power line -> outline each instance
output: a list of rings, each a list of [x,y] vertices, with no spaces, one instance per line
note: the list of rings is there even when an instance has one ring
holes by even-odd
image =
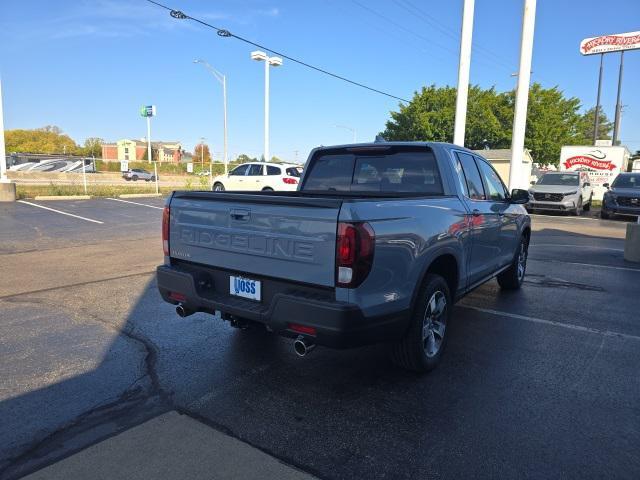
[[[313,70],[365,89],[406,103],[410,103],[410,101],[401,97],[396,96],[386,92],[355,81],[313,65],[298,59],[272,49],[235,34],[225,29],[217,27],[197,18],[189,16],[181,11],[173,9],[167,6],[153,0],[145,0],[148,2],[164,9],[170,12],[171,17],[178,19],[185,19],[194,21],[209,28],[216,30],[218,35],[222,37],[231,37],[253,46],[267,51]]]

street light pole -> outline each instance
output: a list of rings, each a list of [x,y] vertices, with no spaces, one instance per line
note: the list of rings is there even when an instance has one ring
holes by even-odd
[[[456,109],[455,114],[453,143],[460,146],[464,146],[466,120],[468,96],[470,68],[474,11],[474,6],[475,0],[464,0],[460,47],[458,79],[458,85],[456,99]]]
[[[223,127],[224,163],[224,171],[226,175],[228,172],[228,160],[227,137],[227,99],[226,80],[226,76],[218,71],[205,61],[200,59],[197,59],[192,62],[201,64],[207,68],[217,81],[222,84],[223,90],[223,112],[224,118]]]
[[[270,161],[269,128],[269,86],[270,82],[269,75],[269,67],[272,66],[276,67],[282,65],[282,59],[279,57],[269,57],[264,51],[253,51],[251,54],[251,59],[258,61],[265,61],[265,83],[264,117],[264,161],[266,162]]]
[[[355,128],[343,125],[333,125],[337,128],[340,128],[345,129],[351,132],[353,137],[353,143],[357,143],[357,137]]]
[[[515,105],[512,139],[512,147],[509,178],[509,190],[526,187],[524,181],[521,177],[522,164],[523,160],[529,89],[531,70],[536,8],[536,0],[524,0],[524,5],[521,40],[520,60]]]

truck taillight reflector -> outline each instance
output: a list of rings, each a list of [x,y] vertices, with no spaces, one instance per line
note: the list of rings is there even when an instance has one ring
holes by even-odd
[[[298,180],[294,178],[284,177],[283,180],[284,183],[287,184],[297,184],[298,182]]]
[[[162,235],[163,251],[165,256],[169,256],[169,239],[170,217],[170,207],[165,206],[163,211],[162,222]]]
[[[305,334],[310,335],[316,335],[316,329],[317,328],[298,324],[289,323],[289,329],[297,333]]]
[[[354,223],[340,222],[338,225],[338,231],[336,247],[336,282],[338,286],[343,287],[354,288],[360,285],[368,275],[372,266],[375,243],[375,235],[371,226],[367,223]]]

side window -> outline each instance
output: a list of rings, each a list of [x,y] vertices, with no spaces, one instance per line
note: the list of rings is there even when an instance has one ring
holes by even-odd
[[[230,171],[230,175],[237,176],[244,176],[249,166],[248,164],[243,164],[245,165],[241,165],[236,168],[231,172]]]
[[[457,179],[462,192],[465,196],[469,197],[469,193],[466,182],[465,176],[463,171],[462,166],[458,157],[457,154],[454,157],[454,168]]]
[[[507,196],[506,190],[499,176],[493,168],[493,167],[483,160],[478,159],[477,162],[484,180],[487,191],[487,195],[490,200],[499,201],[504,200]]]
[[[249,167],[248,174],[250,176],[259,176],[263,175],[263,165],[253,164]]]
[[[280,168],[278,167],[268,165],[267,168],[267,175],[280,175],[281,173]]]
[[[472,155],[461,152],[455,152],[462,166],[467,186],[469,198],[473,200],[484,200],[485,196],[482,181],[476,164]]]

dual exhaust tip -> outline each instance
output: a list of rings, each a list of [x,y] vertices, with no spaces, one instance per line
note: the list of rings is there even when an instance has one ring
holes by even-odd
[[[188,317],[189,316],[195,313],[194,311],[188,308],[181,304],[180,304],[176,306],[176,314],[182,318]]]
[[[316,345],[303,337],[302,335],[299,335],[294,342],[294,350],[297,355],[301,357],[305,356],[314,349]]]

